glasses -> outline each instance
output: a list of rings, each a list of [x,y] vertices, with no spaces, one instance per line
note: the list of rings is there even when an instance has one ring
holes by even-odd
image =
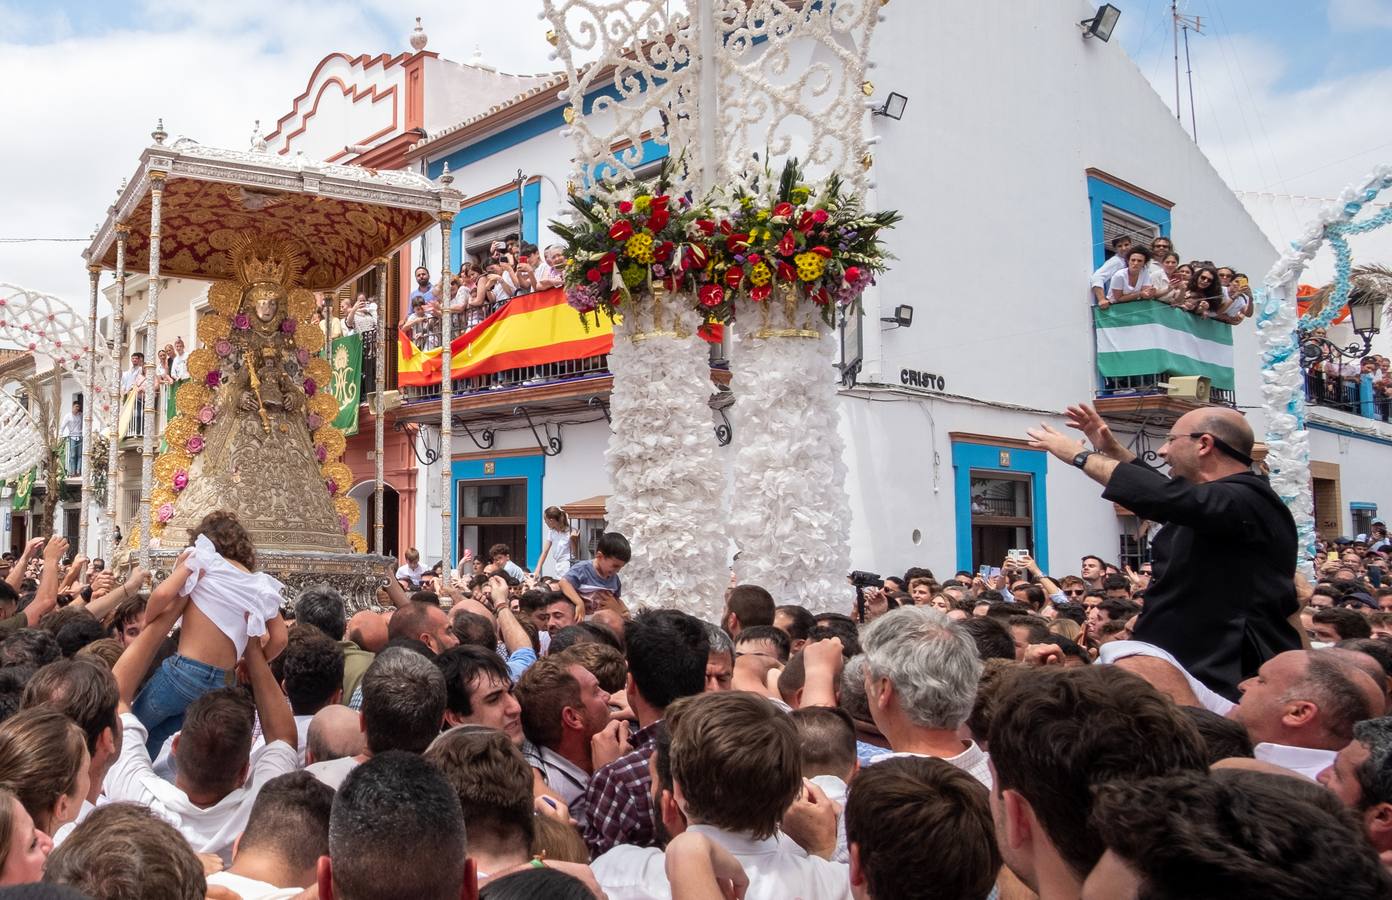
[[[1250,466],[1254,463],[1252,458],[1248,455],[1241,452],[1213,434],[1205,432],[1178,434],[1171,433],[1166,435],[1166,443],[1171,443],[1183,438],[1187,438],[1196,440],[1206,436],[1210,438],[1215,448],[1226,455]]]

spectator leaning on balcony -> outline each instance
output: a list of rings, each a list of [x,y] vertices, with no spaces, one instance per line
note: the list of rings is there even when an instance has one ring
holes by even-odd
[[[537,283],[537,290],[547,290],[561,287],[564,283],[565,255],[564,247],[554,244],[546,247],[544,263],[536,269]]]
[[[1156,288],[1151,285],[1148,264],[1151,255],[1144,247],[1134,246],[1127,250],[1125,255],[1126,265],[1111,277],[1105,299],[1098,304],[1104,309],[1112,304],[1144,299],[1153,299],[1157,294]]]
[[[1125,255],[1131,244],[1130,237],[1123,235],[1114,238],[1111,244],[1113,255],[1102,264],[1093,274],[1090,280],[1091,289],[1094,300],[1101,307],[1106,299],[1106,290],[1113,275],[1125,267]]]
[[[1183,307],[1200,315],[1206,315],[1212,310],[1220,309],[1226,300],[1215,269],[1209,264],[1193,265],[1193,276],[1189,284]]]
[[[1155,287],[1157,292],[1154,299],[1173,305],[1178,297],[1182,296],[1184,285],[1178,280],[1177,273],[1179,265],[1179,257],[1174,251],[1168,251],[1160,257],[1153,256],[1149,268],[1151,285]]]
[[[366,293],[358,292],[352,301],[344,305],[342,318],[348,334],[366,334],[375,332],[378,322],[378,312],[377,303],[369,299]]]

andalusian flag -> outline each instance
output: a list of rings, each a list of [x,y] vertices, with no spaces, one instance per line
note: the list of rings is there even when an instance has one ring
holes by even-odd
[[[452,339],[452,378],[457,379],[492,374],[508,370],[603,355],[610,351],[613,341],[612,323],[604,316],[588,316],[583,324],[575,309],[567,305],[562,288],[515,297],[471,330]],[[420,350],[403,330],[399,334],[398,384],[402,386],[421,386],[439,384],[441,377],[441,349]]]
[[[1135,301],[1111,305],[1108,309],[1093,308],[1098,370],[1103,377],[1119,377],[1141,375],[1208,376],[1214,389],[1232,390],[1234,386],[1234,360],[1232,327],[1213,319],[1208,319],[1158,301]]]
[[[12,501],[12,509],[16,511],[29,510],[32,496],[32,489],[38,473],[37,466],[19,476],[15,483]]]

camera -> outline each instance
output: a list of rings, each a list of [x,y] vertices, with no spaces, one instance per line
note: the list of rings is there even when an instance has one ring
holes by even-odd
[[[851,572],[849,576],[851,582],[855,587],[860,588],[872,587],[881,588],[884,586],[883,578],[877,573],[856,570]]]

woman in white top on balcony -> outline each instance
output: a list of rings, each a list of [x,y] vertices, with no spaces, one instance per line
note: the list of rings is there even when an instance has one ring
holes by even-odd
[[[1166,252],[1160,260],[1152,259],[1147,267],[1150,283],[1157,290],[1154,299],[1173,304],[1177,294],[1182,294],[1182,287],[1177,284],[1175,274],[1179,264],[1179,258],[1177,254],[1172,251]]]
[[[1149,251],[1140,246],[1133,246],[1126,252],[1126,266],[1114,274],[1109,283],[1106,299],[1101,305],[1104,309],[1111,304],[1156,297],[1156,289],[1151,286],[1147,264],[1149,260]]]

